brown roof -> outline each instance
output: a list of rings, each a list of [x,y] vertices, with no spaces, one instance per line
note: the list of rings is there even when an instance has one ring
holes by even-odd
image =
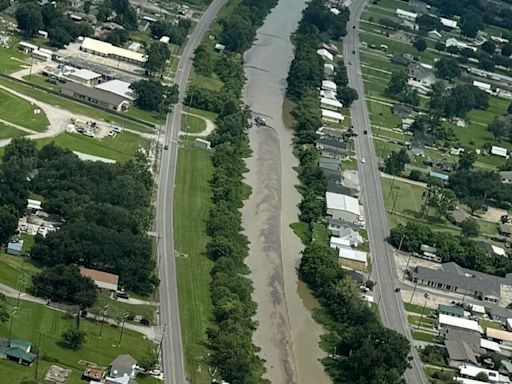
[[[115,284],[117,285],[119,279],[118,275],[86,268],[82,267],[80,267],[80,274],[83,276],[91,278],[93,281],[97,281],[106,283]]]
[[[494,339],[505,341],[512,341],[512,333],[510,332],[498,329],[487,327],[486,331],[487,337]]]

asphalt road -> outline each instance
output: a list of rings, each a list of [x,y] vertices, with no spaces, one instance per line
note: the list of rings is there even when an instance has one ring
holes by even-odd
[[[350,7],[350,20],[347,26],[347,35],[344,39],[344,50],[343,54],[349,78],[349,85],[357,90],[360,99],[353,103],[351,110],[352,123],[357,134],[355,141],[358,163],[359,176],[362,189],[362,198],[372,254],[373,264],[372,276],[377,282],[376,291],[379,304],[379,313],[385,326],[402,334],[412,341],[411,334],[400,295],[394,291],[399,285],[392,249],[385,240],[389,234],[387,217],[382,194],[378,161],[373,144],[369,115],[364,92],[359,55],[359,21],[367,0],[352,0]],[[415,349],[411,348],[412,359],[410,363],[412,367],[406,371],[405,376],[408,384],[427,384],[428,380],[423,370],[423,366]],[[363,165],[361,161],[363,157],[366,161]]]
[[[173,198],[178,148],[178,137],[181,125],[181,118],[186,88],[191,69],[193,53],[202,40],[216,16],[227,0],[213,0],[190,35],[179,62],[175,80],[179,88],[179,100],[173,108],[173,112],[168,114],[165,126],[163,127],[164,145],[168,145],[168,150],[163,150],[158,181],[156,224],[159,241],[157,246],[158,264],[160,283],[159,289],[160,303],[160,323],[163,332],[162,341],[162,370],[164,374],[166,384],[183,384],[187,383],[184,362],[184,358],[181,331],[174,252],[173,231]]]

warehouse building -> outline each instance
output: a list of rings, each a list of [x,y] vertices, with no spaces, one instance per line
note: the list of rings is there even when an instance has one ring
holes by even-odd
[[[107,42],[102,41],[86,37],[83,41],[80,47],[80,50],[100,56],[106,57],[117,60],[139,65],[143,65],[147,60],[147,56],[143,54],[119,47],[113,45]]]

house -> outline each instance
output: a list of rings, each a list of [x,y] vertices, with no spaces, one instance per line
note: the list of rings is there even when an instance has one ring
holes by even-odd
[[[418,0],[409,0],[408,3],[409,7],[413,8],[415,11],[421,14],[424,14],[430,12],[431,8],[432,7],[428,4],[422,1]]]
[[[477,48],[473,46],[471,46],[454,38],[448,38],[445,43],[445,47],[447,48],[453,46],[461,50],[464,49],[469,49],[476,53],[477,49]]]
[[[474,86],[486,92],[491,91],[491,84],[475,80],[474,80],[472,84]]]
[[[356,247],[360,244],[364,242],[364,240],[360,233],[356,230],[348,226],[340,226],[336,229],[333,225],[333,230],[331,230],[331,222],[329,222],[329,230],[336,232],[336,236],[341,239],[348,241],[350,246]]]
[[[429,87],[421,83],[423,82],[412,79],[408,79],[408,80],[407,84],[412,88],[422,95],[427,95],[430,91]]]
[[[402,104],[394,104],[393,107],[392,111],[394,115],[408,116],[409,115],[413,113],[414,111],[412,107]]]
[[[126,354],[117,356],[112,362],[107,376],[105,382],[107,384],[131,384],[136,382],[133,379],[136,377],[136,365],[137,363],[135,359],[129,355]]]
[[[501,344],[512,345],[512,332],[506,331],[499,329],[488,327],[486,329],[486,337],[490,340],[492,340],[497,342]]]
[[[455,292],[477,298],[485,302],[503,305],[508,305],[512,300],[512,274],[508,274],[504,277],[491,275],[463,268],[453,262],[449,262],[441,265],[441,269],[433,269],[421,266],[417,266],[409,271],[409,277],[415,283],[433,288]]]
[[[38,200],[31,199],[27,199],[27,207],[26,207],[28,211],[36,212],[37,211],[41,211],[42,209],[42,202]]]
[[[408,69],[409,74],[413,79],[413,80],[417,81],[422,85],[428,88],[430,88],[437,80],[432,71],[432,69],[418,62],[408,64]]]
[[[101,271],[80,267],[80,274],[85,277],[89,277],[94,283],[98,288],[105,290],[117,292],[118,288],[118,282],[119,278],[118,275],[113,274]]]
[[[463,318],[464,316],[464,310],[462,307],[456,306],[450,306],[439,304],[437,310],[438,314],[442,314]]]
[[[367,262],[368,256],[367,252],[356,250],[349,247],[338,247],[338,254],[340,262],[343,267],[361,271],[365,270],[367,266]]]
[[[496,146],[492,146],[491,149],[490,153],[493,155],[499,156],[501,157],[508,158],[507,149],[502,147]]]
[[[335,70],[335,69],[334,65],[329,63],[325,63],[324,66],[324,73],[328,75],[333,75]]]
[[[429,31],[427,34],[428,37],[432,39],[438,40],[438,39],[442,38],[442,35],[438,31],[434,29],[434,30]]]
[[[330,192],[346,195],[351,195],[351,189],[343,185],[341,182],[337,181],[333,181],[328,179],[327,182],[327,191]]]
[[[412,125],[415,121],[415,119],[407,118],[403,119],[402,118],[401,124],[401,128],[404,130],[410,130],[410,129]]]
[[[332,123],[339,124],[344,120],[344,116],[340,113],[332,110],[326,109],[322,109],[321,112],[322,116],[322,120],[327,123],[329,122]]]
[[[350,241],[346,239],[342,239],[334,236],[331,236],[330,241],[329,243],[331,248],[338,249],[344,247],[346,248],[351,246],[350,243]]]
[[[322,48],[317,50],[317,54],[322,57],[322,59],[333,62],[334,58],[333,54],[326,49],[324,48]]]
[[[512,183],[512,171],[500,171],[499,174],[501,178],[502,183],[507,184],[508,184]]]
[[[197,147],[205,149],[210,149],[211,147],[211,142],[200,138],[196,138],[194,144]]]
[[[216,43],[214,47],[215,50],[220,52],[224,51],[226,47],[225,46],[225,45],[218,43]]]
[[[445,346],[447,350],[449,362],[449,365],[453,367],[459,367],[467,363],[478,365],[478,362],[475,354],[469,345],[465,341],[459,340],[445,340]]]
[[[29,341],[18,339],[8,339],[0,338],[0,358],[6,360],[14,361],[21,365],[30,366],[34,361],[37,357],[37,355],[31,352],[32,345],[33,344]]]
[[[25,241],[21,240],[18,240],[14,241],[14,240],[8,242],[7,248],[6,250],[7,254],[18,256],[22,254],[23,242]]]
[[[440,21],[443,26],[452,29],[456,29],[457,27],[457,21],[441,17],[440,16]]]
[[[330,110],[337,111],[338,109],[343,107],[343,104],[336,99],[332,99],[323,97],[320,100],[321,108],[322,108]]]
[[[485,373],[488,378],[488,382],[504,384],[507,383],[511,383],[508,377],[500,374],[498,371],[482,368],[477,366],[468,364],[465,364],[459,367],[459,374],[461,378],[474,379],[481,373]]]
[[[486,314],[485,307],[481,305],[473,304],[469,304],[469,308],[472,315],[480,316],[484,316]]]
[[[414,22],[418,16],[418,14],[413,12],[406,11],[399,8],[397,8],[396,11],[396,16],[402,19]]]
[[[473,332],[483,334],[483,328],[479,325],[477,321],[447,315],[443,314],[439,314],[438,319],[438,330],[447,329],[453,329],[466,332]]]
[[[29,43],[21,41],[20,41],[18,45],[18,49],[24,53],[27,54],[31,53],[39,48],[36,45]]]
[[[508,318],[512,318],[512,311],[506,308],[498,306],[499,305],[493,305],[491,306],[489,305],[485,307],[487,312],[492,320],[500,322],[502,325],[506,326],[506,323]]]
[[[86,52],[120,61],[123,61],[142,66],[147,60],[147,55],[131,51],[130,50],[115,46],[110,43],[102,41],[87,37],[85,37],[79,49]]]
[[[322,170],[333,171],[338,173],[338,176],[341,169],[341,165],[340,160],[331,158],[329,157],[321,157],[319,161],[319,166]]]
[[[434,171],[430,171],[429,174],[430,177],[438,179],[447,182],[449,178],[449,175],[442,173]]]
[[[102,77],[102,75],[93,71],[86,69],[76,69],[67,75],[67,79],[76,82],[84,84],[90,86],[97,84]]]
[[[130,100],[123,96],[97,88],[90,87],[80,83],[67,82],[62,85],[61,90],[61,94],[92,104],[111,110],[120,111],[128,109],[130,105]]]
[[[37,50],[32,51],[32,57],[36,59],[44,62],[46,61],[50,61],[52,57],[52,55],[51,54],[40,49],[35,49]]]
[[[500,222],[498,226],[498,232],[502,235],[507,236],[511,236],[512,234],[512,224],[510,223],[502,223]]]
[[[349,223],[359,223],[361,219],[361,212],[359,202],[357,199],[350,196],[338,194],[330,192],[326,192],[327,213],[331,218],[345,221]]]
[[[410,144],[410,152],[414,157],[421,156],[425,156],[425,143],[421,140],[417,139],[413,139]]]
[[[336,84],[332,81],[328,80],[323,80],[322,83],[322,89],[325,90],[329,90],[335,92],[336,92],[337,88]]]
[[[499,343],[483,338],[481,338],[480,341],[480,347],[485,350],[487,351],[491,351],[500,353],[501,351],[501,349]]]
[[[453,340],[464,341],[471,349],[476,355],[480,355],[485,353],[485,349],[481,348],[481,341],[483,340],[480,334],[476,332],[469,332],[455,329],[445,328],[439,334],[446,340]]]
[[[402,65],[407,65],[412,61],[402,56],[404,55],[393,55],[392,59],[391,57],[391,62],[395,64]]]
[[[346,147],[346,143],[340,139],[329,137],[322,137],[316,141],[316,147],[322,151],[322,156],[324,157],[336,159],[344,159],[348,158],[349,152]]]

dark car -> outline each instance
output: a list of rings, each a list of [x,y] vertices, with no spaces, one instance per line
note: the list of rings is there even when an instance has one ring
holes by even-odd
[[[397,293],[401,291],[401,290],[399,287],[395,288],[394,292],[395,291]]]
[[[117,297],[120,298],[125,299],[129,299],[129,294],[127,292],[121,291],[119,292],[117,292]]]
[[[352,50],[352,54],[355,54],[355,50]]]
[[[168,150],[169,146],[168,148],[168,145],[165,145],[164,148],[164,150]]]
[[[364,130],[363,134],[364,133],[366,136],[367,134],[367,130]]]

